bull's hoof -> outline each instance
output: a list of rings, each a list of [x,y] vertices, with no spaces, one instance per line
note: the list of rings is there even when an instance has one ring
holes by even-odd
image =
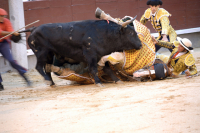
[[[120,80],[115,83],[117,84],[124,84],[124,82]]]
[[[45,84],[48,85],[52,85],[52,82],[48,80],[45,80]]]
[[[56,87],[55,83],[54,85],[50,85],[51,88],[55,88]]]
[[[99,83],[95,84],[99,87],[105,87],[103,84]]]
[[[102,11],[98,6],[95,12],[95,17],[100,19],[100,18]]]

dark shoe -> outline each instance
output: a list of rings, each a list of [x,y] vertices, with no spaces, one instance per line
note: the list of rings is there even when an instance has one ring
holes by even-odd
[[[31,87],[29,86],[31,86],[31,82],[27,77],[27,75],[26,77],[24,73],[22,76],[25,80],[27,84],[27,86]]]
[[[0,83],[0,91],[3,91],[4,89],[3,85]]]

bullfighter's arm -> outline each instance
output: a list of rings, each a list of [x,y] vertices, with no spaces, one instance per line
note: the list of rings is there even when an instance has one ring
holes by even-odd
[[[162,34],[169,35],[170,26],[169,22],[169,18],[167,16],[163,16],[162,18],[161,16],[160,23],[161,21],[162,30],[161,34],[164,35]]]
[[[195,64],[195,60],[192,54],[190,54],[185,58],[185,62],[184,60],[186,66],[188,66],[188,70],[185,72],[187,76],[191,76],[197,74],[197,69]]]
[[[197,74],[197,69],[195,64],[189,67],[189,69],[190,75],[194,75]]]
[[[161,47],[164,47],[170,49],[174,49],[175,47],[173,43],[159,40],[156,41],[158,41],[157,45]]]
[[[141,22],[144,26],[146,24],[148,20],[143,16],[145,15],[143,15],[140,20],[140,24]]]

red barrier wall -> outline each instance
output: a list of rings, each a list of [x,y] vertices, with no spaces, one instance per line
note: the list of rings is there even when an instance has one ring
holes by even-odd
[[[113,18],[118,17],[122,18],[126,15],[133,16],[138,15],[138,21],[144,12],[148,7],[146,4],[147,0],[45,0],[43,1],[24,2],[25,22],[27,24],[39,19],[41,21],[35,25],[37,26],[45,23],[66,22],[90,19],[96,19],[94,15],[95,10],[98,6],[107,13],[109,13]],[[170,18],[171,25],[173,26],[175,30],[191,28],[200,27],[200,0],[162,0],[163,4],[161,7],[169,11],[173,15]],[[151,30],[151,32],[155,32],[149,21],[147,25]]]
[[[123,18],[125,15],[132,16],[138,15],[137,20],[139,20],[144,12],[148,7],[146,4],[147,0],[41,0],[39,1],[24,2],[24,7],[25,23],[26,25],[40,19],[39,23],[34,24],[34,26],[38,26],[42,24],[48,23],[67,22],[81,20],[92,19],[96,19],[94,13],[96,8],[99,7],[114,18],[117,17]],[[191,28],[200,27],[200,0],[162,0],[163,4],[160,8],[164,8],[172,14],[170,18],[170,22],[173,28],[176,30]],[[0,0],[0,8],[4,8],[8,12],[8,0]],[[149,21],[146,26],[150,28],[152,34],[156,32],[151,25]]]
[[[0,0],[0,8],[2,8],[7,11],[8,15],[9,13],[9,11],[8,0]],[[10,16],[6,17],[9,18],[9,17]]]

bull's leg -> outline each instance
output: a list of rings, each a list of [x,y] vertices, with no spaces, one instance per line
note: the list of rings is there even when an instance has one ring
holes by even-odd
[[[48,64],[53,64],[53,60],[54,54],[53,53],[49,53],[47,57],[47,60],[45,65]],[[51,74],[51,72],[47,72],[46,69],[44,69],[46,74],[50,79],[51,83],[50,84],[50,86],[56,85],[55,84],[53,81]],[[45,67],[45,66],[44,65],[44,67]]]
[[[38,36],[35,38],[34,36],[30,36],[28,39],[28,44],[29,46],[33,51],[34,52],[37,59],[36,70],[44,77],[45,81],[47,81],[48,84],[53,85],[54,85],[54,83],[51,77],[50,71],[48,74],[48,72],[46,73],[44,72],[46,63],[51,64],[53,63],[53,57],[52,52],[45,47],[42,48],[41,46],[52,46],[48,44],[47,40],[45,40],[42,36]]]
[[[42,52],[44,51],[40,51],[40,52],[35,54],[37,58],[36,70],[43,76],[45,80],[48,85],[53,85],[55,84],[52,79],[51,74],[50,72],[44,72],[46,63],[52,64],[53,60],[53,56],[51,60],[49,57],[50,57],[49,51],[45,50],[47,51]]]
[[[43,76],[47,84],[51,85],[52,84],[53,84],[52,78],[49,78],[52,76],[50,76],[44,72],[44,66],[46,63],[42,61],[41,61],[37,58],[36,70]]]
[[[53,80],[51,76],[51,73],[50,72],[46,72],[46,74],[49,78],[50,76],[50,82],[51,80],[50,86],[56,85],[55,84],[53,81]]]
[[[87,61],[89,68],[90,73],[93,75],[95,81],[95,85],[96,83],[98,86],[102,86],[100,85],[102,84],[98,76],[97,63],[96,54],[92,52],[94,51],[84,50],[83,50],[83,54],[85,58],[86,62]]]
[[[98,62],[94,59],[91,61],[90,61],[89,65],[90,63],[89,67],[90,71],[94,78],[95,82],[95,84],[100,85],[98,84],[102,84],[98,76],[97,63]]]

